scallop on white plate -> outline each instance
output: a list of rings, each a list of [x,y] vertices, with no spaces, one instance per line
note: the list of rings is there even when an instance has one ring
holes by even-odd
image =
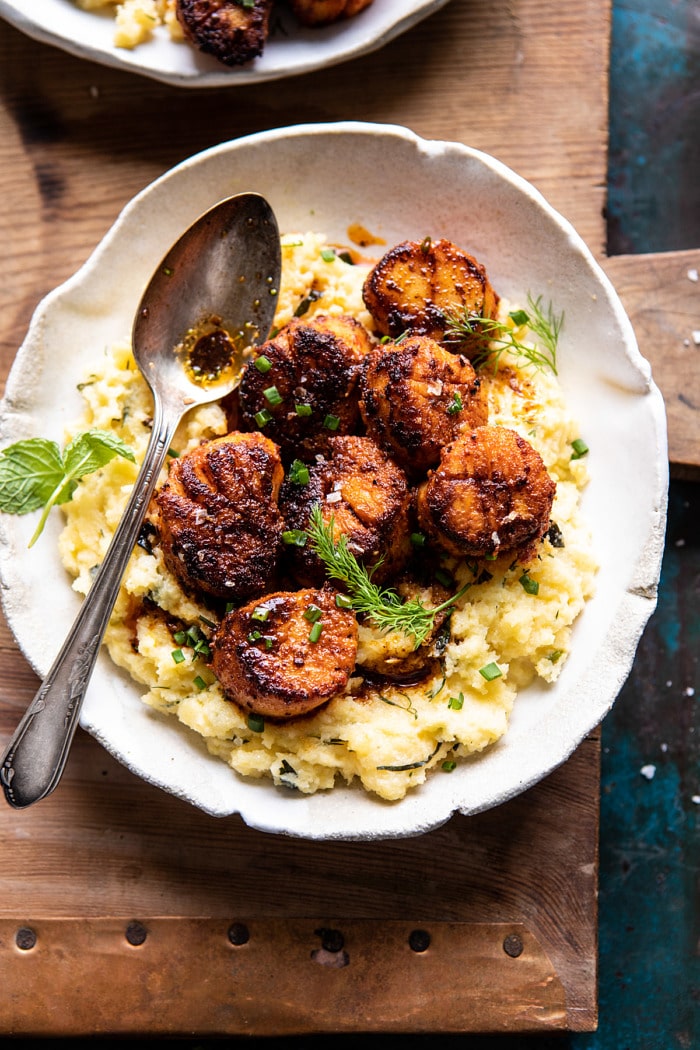
[[[213,58],[200,53],[188,43],[172,40],[166,26],[159,26],[148,40],[129,50],[114,44],[115,25],[113,13],[83,10],[70,0],[0,0],[0,16],[30,37],[97,63],[133,72],[180,87],[227,87],[280,79],[329,67],[378,49],[446,4],[449,0],[377,0],[357,15],[325,27],[302,27],[281,2],[274,11],[269,38],[260,57],[240,67],[227,67]]]
[[[422,140],[404,127],[340,122],[278,129],[225,143],[184,161],[145,189],[127,205],[108,234],[80,270],[39,305],[9,377],[0,422],[0,446],[38,435],[59,441],[83,411],[77,387],[97,353],[128,335],[141,294],[155,267],[186,226],[219,199],[241,191],[260,192],[272,205],[282,231],[321,230],[332,244],[348,244],[348,229],[358,223],[390,246],[408,238],[447,237],[477,256],[500,295],[517,303],[529,288],[546,290],[566,319],[558,357],[560,383],[587,442],[590,480],[582,496],[582,514],[590,525],[598,570],[594,594],[574,624],[571,652],[555,684],[532,684],[518,694],[508,730],[494,746],[460,763],[449,776],[438,771],[398,802],[386,802],[352,785],[307,795],[274,786],[270,780],[246,780],[206,752],[201,740],[171,717],[160,716],[141,702],[139,688],[102,652],[83,707],[80,724],[134,773],[215,816],[239,813],[248,824],[262,830],[317,839],[372,839],[415,835],[440,825],[454,813],[471,814],[499,805],[534,784],[563,762],[609,711],[630,670],[641,633],[655,606],[664,537],[668,470],[664,405],[615,291],[581,238],[530,184],[494,158],[459,143]],[[57,554],[62,515],[55,510],[39,543],[28,550],[36,516],[0,515],[0,573],[6,616],[22,651],[40,676],[45,674],[80,604]]]

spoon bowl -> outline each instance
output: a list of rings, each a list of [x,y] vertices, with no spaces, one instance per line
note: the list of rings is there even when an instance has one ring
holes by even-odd
[[[7,801],[15,808],[24,808],[47,796],[57,786],[66,763],[84,697],[125,570],[172,439],[184,414],[193,408],[224,396],[237,386],[250,348],[267,338],[275,312],[281,265],[279,233],[275,217],[267,201],[258,194],[245,193],[224,199],[195,221],[170,249],[153,274],[139,305],[133,328],[134,357],[154,397],[154,417],[148,448],[129,500],[96,578],[60,651],[12,737],[0,763],[0,779]]]
[[[155,397],[181,400],[185,408],[191,407],[193,397],[198,405],[221,397],[230,392],[239,381],[247,349],[264,340],[272,324],[280,278],[279,235],[275,218],[267,202],[258,194],[248,193],[224,199],[199,218],[172,246],[152,276],[135,317],[133,329],[133,350],[136,361]],[[203,359],[213,366],[207,369],[197,363]]]

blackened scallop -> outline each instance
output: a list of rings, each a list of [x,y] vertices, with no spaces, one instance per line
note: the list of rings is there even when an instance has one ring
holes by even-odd
[[[240,424],[246,430],[260,430],[280,447],[283,459],[308,458],[327,451],[334,436],[354,432],[360,421],[358,400],[360,371],[364,357],[372,345],[369,335],[360,323],[351,318],[318,316],[306,322],[295,318],[273,338],[261,346],[255,358],[246,365],[239,390],[238,409]]]
[[[256,433],[232,433],[224,437],[205,442],[187,454],[172,461],[166,483],[156,492],[154,519],[166,564],[187,590],[234,602],[239,602],[270,587],[275,579],[282,543],[283,522],[277,503],[284,472],[278,450],[268,438]]]
[[[294,574],[301,583],[321,583],[325,576],[324,566],[309,544],[299,545],[294,540],[308,529],[314,507],[320,507],[323,523],[330,527],[332,521],[334,540],[344,535],[350,552],[369,569],[377,565],[372,577],[376,582],[385,580],[403,568],[411,553],[409,519],[410,493],[405,473],[370,437],[353,435],[333,438],[329,445],[329,454],[307,466],[308,480],[300,485],[292,471],[284,481],[280,496],[280,505],[287,533],[291,533],[292,540],[287,549]]]

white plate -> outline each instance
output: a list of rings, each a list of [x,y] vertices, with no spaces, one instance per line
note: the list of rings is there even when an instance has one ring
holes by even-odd
[[[0,0],[0,16],[33,38],[103,65],[129,70],[157,80],[183,87],[224,87],[274,80],[331,66],[378,49],[444,5],[449,0],[377,0],[360,14],[327,27],[303,28],[283,6],[273,15],[271,36],[261,57],[243,67],[229,69],[214,59],[201,54],[189,44],[173,42],[164,26],[158,29],[151,40],[131,50],[114,47],[114,16],[81,10],[70,0]]]
[[[424,141],[401,127],[348,123],[279,129],[223,144],[187,160],[144,190],[127,207],[81,271],[41,302],[9,377],[0,425],[0,445],[32,435],[64,440],[64,431],[81,413],[76,386],[102,348],[128,335],[143,287],[166,250],[188,224],[220,198],[239,191],[258,190],[272,203],[282,230],[320,230],[336,243],[347,243],[347,227],[358,222],[391,245],[407,238],[448,236],[482,260],[497,290],[508,299],[521,300],[528,289],[545,290],[567,321],[559,358],[561,382],[590,448],[591,481],[584,494],[583,511],[592,528],[600,567],[595,595],[575,625],[572,652],[555,687],[533,685],[518,696],[509,731],[495,747],[446,776],[434,776],[398,804],[385,803],[357,789],[342,787],[309,798],[239,777],[172,718],[161,718],[140,702],[138,690],[102,653],[82,711],[81,724],[135,773],[217,816],[240,812],[246,822],[260,829],[313,838],[365,839],[413,835],[441,824],[454,812],[473,813],[498,805],[530,786],[563,762],[609,710],[631,667],[639,637],[654,607],[663,545],[667,487],[667,456],[664,406],[615,291],[579,236],[528,183],[491,157],[459,144]],[[0,572],[8,621],[24,653],[40,675],[45,673],[79,605],[55,551],[62,518],[56,512],[37,546],[27,549],[35,517],[0,516]]]

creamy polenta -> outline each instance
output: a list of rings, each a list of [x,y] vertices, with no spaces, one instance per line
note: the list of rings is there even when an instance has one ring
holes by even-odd
[[[77,5],[85,11],[108,13],[113,16],[115,21],[114,40],[115,46],[129,50],[151,39],[154,31],[161,26],[165,26],[171,39],[182,42],[184,35],[175,12],[175,0],[77,0]]]
[[[412,639],[400,634],[383,635],[366,623],[361,625],[356,672],[343,693],[306,718],[276,724],[252,718],[224,696],[210,668],[206,641],[216,624],[217,614],[185,593],[165,567],[160,549],[145,533],[129,564],[105,640],[114,663],[126,669],[143,690],[143,701],[161,713],[174,716],[205,740],[208,749],[245,777],[264,778],[308,794],[353,780],[385,800],[399,800],[431,772],[450,773],[463,757],[485,750],[505,733],[517,693],[538,677],[551,684],[558,677],[570,650],[571,626],[592,593],[596,567],[589,532],[580,514],[580,493],[587,480],[586,459],[572,457],[572,443],[580,437],[554,374],[524,367],[504,353],[497,371],[485,370],[481,376],[488,395],[490,423],[515,429],[538,451],[557,487],[551,528],[525,572],[510,553],[478,566],[453,559],[446,562],[457,587],[472,583],[452,613],[435,672],[415,685],[370,684],[360,668],[387,658],[400,660],[412,651]],[[313,313],[350,314],[370,328],[371,320],[361,298],[367,267],[345,263],[318,234],[283,237],[283,271],[276,325],[287,323],[303,301]],[[80,483],[72,500],[61,507],[67,519],[60,541],[60,554],[78,592],[85,594],[108,546],[135,477],[137,466],[117,457]],[[114,430],[142,459],[148,440],[153,405],[126,342],[103,353],[81,384],[86,409],[74,431],[94,427]],[[172,446],[178,455],[228,431],[224,411],[216,404],[193,410],[183,423]],[[503,317],[511,308],[502,302]]]

